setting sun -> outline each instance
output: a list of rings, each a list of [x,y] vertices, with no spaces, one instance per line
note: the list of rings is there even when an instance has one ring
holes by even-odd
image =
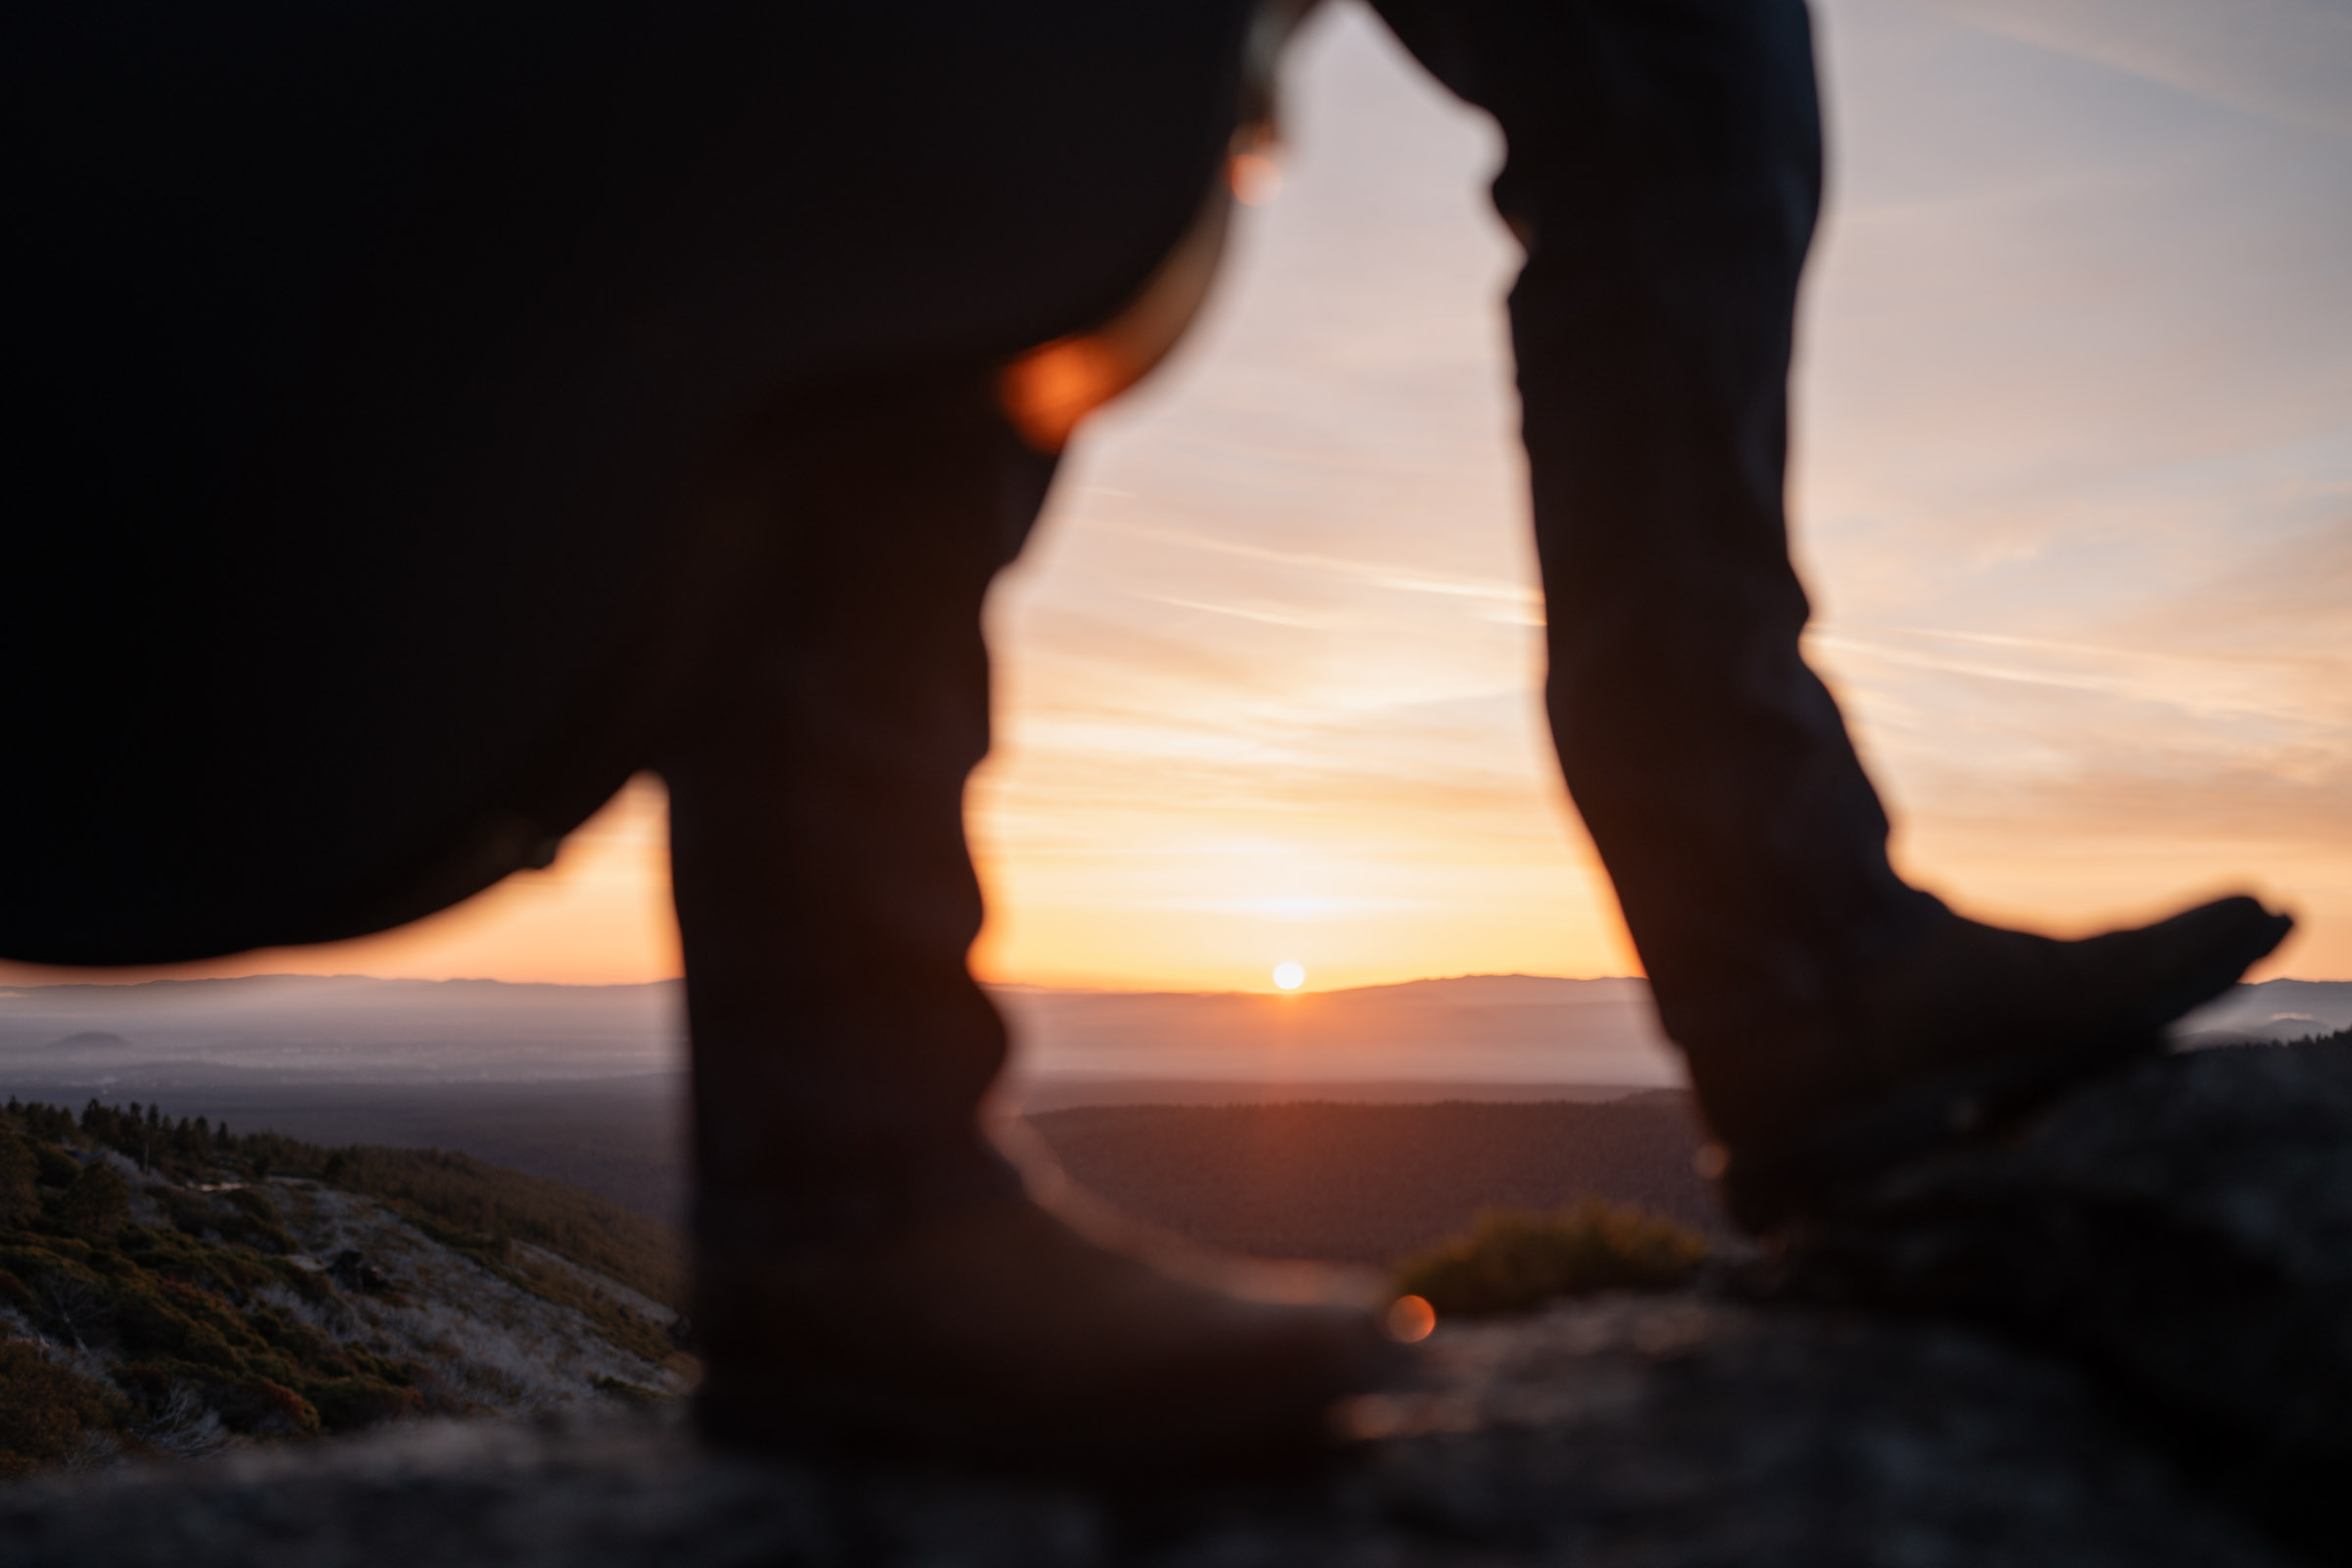
[[[1282,991],[1296,991],[1303,984],[1305,972],[1300,964],[1295,961],[1285,960],[1274,968],[1272,975],[1275,985]]]

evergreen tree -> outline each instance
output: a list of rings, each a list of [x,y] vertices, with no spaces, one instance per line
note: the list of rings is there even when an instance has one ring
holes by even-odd
[[[32,1150],[13,1133],[0,1130],[0,1229],[22,1226],[37,1215],[39,1206],[35,1183],[39,1163]]]
[[[127,1183],[104,1157],[91,1159],[67,1191],[60,1210],[64,1222],[78,1234],[93,1240],[106,1240],[121,1230],[130,1219],[130,1191]]]

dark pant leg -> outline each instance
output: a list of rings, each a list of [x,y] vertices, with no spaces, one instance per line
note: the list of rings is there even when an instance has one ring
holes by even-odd
[[[694,712],[662,764],[671,792],[673,878],[684,948],[694,1055],[699,1228],[706,1245],[760,1247],[885,1224],[897,1210],[1006,1191],[1012,1178],[976,1138],[974,1108],[1004,1058],[1004,1028],[964,963],[981,922],[981,900],[962,835],[963,783],[989,746],[988,668],[979,613],[992,575],[1017,553],[1044,495],[1052,465],[1007,432],[981,374],[948,374],[823,391],[779,413],[764,463],[781,547],[772,581],[703,685]]]
[[[1937,919],[1940,905],[1899,882],[1886,858],[1886,820],[1832,700],[1799,654],[1808,606],[1788,556],[1783,508],[1788,368],[1797,282],[1818,206],[1821,154],[1809,27],[1801,0],[1380,0],[1384,15],[1436,74],[1498,118],[1510,149],[1494,199],[1530,250],[1510,307],[1549,632],[1548,710],[1568,784],[1610,872],[1671,1035],[1692,1048],[1814,1007]]]

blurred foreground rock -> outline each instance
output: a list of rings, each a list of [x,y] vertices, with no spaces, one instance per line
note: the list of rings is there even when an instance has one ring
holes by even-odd
[[[2159,1439],[2207,1485],[2324,1561],[2352,1560],[2352,1529],[2336,1490],[2352,1472],[2352,1034],[2310,1045],[2220,1050],[2168,1058],[2056,1104],[2005,1146],[1931,1162],[1890,1179],[1805,1239],[1790,1260],[1790,1292],[1813,1301],[1967,1320],[2092,1373],[2110,1407]]]
[[[20,1568],[528,1564],[569,1568],[692,1568],[703,1564],[1239,1565],[1577,1563],[1601,1565],[2057,1563],[2140,1568],[2281,1562],[2104,1420],[2076,1377],[1953,1331],[1903,1329],[1683,1298],[1605,1301],[1515,1324],[1449,1331],[1437,1346],[1443,1387],[1361,1412],[1390,1434],[1334,1476],[1276,1488],[1122,1497],[909,1471],[851,1471],[703,1455],[672,1418],[547,1431],[513,1425],[441,1425],[315,1448],[248,1451],[217,1462],[0,1493],[0,1559]]]
[[[758,1564],[1088,1565],[1591,1565],[1594,1568],[2037,1564],[2156,1568],[2341,1560],[2326,1518],[2352,1416],[2352,1053],[2319,1049],[2226,1052],[2164,1062],[2070,1101],[2005,1146],[1939,1162],[1887,1184],[1772,1266],[1756,1300],[1698,1295],[1597,1300],[1512,1323],[1445,1326],[1430,1344],[1430,1386],[1354,1408],[1362,1446],[1327,1475],[1276,1485],[1122,1495],[933,1472],[756,1461],[702,1452],[670,1411],[587,1426],[456,1425],[0,1490],[0,1560],[11,1567],[561,1564],[570,1568]]]

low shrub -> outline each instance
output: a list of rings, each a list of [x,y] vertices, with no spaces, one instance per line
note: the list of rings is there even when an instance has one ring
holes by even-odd
[[[206,1402],[232,1432],[257,1438],[315,1437],[321,1429],[320,1413],[308,1399],[284,1386],[263,1378],[232,1380],[206,1378],[207,1368],[172,1367],[173,1373],[210,1386],[204,1389]]]
[[[1525,1312],[1555,1299],[1613,1290],[1664,1290],[1686,1282],[1708,1257],[1708,1243],[1695,1230],[1637,1207],[1591,1200],[1559,1212],[1490,1211],[1479,1215],[1469,1235],[1403,1263],[1395,1275],[1397,1294],[1422,1297],[1442,1317]]]
[[[69,1187],[77,1179],[83,1167],[70,1155],[51,1144],[36,1145],[34,1152],[37,1165],[36,1178],[39,1185],[61,1189]]]
[[[415,1390],[362,1377],[307,1382],[301,1392],[316,1409],[322,1430],[329,1432],[351,1431],[422,1413],[424,1400]]]
[[[0,1341],[0,1479],[19,1476],[65,1461],[81,1449],[91,1435],[106,1433],[118,1425],[122,1401],[107,1388],[44,1357],[29,1343]]]
[[[131,1192],[126,1182],[111,1164],[101,1158],[86,1163],[66,1192],[59,1210],[62,1223],[85,1239],[100,1244],[110,1239],[131,1220]]]
[[[280,1253],[290,1253],[299,1250],[285,1227],[281,1215],[266,1194],[253,1187],[240,1187],[221,1195],[231,1213],[219,1216],[216,1222],[226,1240],[255,1247],[259,1250]]]

